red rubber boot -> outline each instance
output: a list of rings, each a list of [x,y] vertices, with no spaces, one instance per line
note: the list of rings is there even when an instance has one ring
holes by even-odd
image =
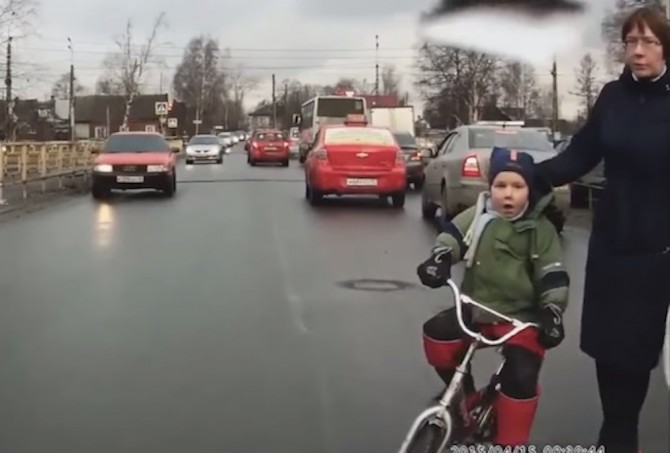
[[[531,399],[519,400],[511,398],[499,392],[494,403],[494,409],[496,416],[497,427],[496,434],[493,441],[494,445],[511,446],[524,445],[528,443],[532,426],[538,405],[539,397],[537,396]]]

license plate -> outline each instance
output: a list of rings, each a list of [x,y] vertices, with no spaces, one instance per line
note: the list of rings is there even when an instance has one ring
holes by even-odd
[[[142,176],[117,176],[117,182],[122,183],[143,183],[144,181],[144,177]]]
[[[377,186],[378,182],[376,179],[364,179],[354,178],[350,178],[348,179],[347,180],[347,185],[350,186],[369,187],[373,186]]]
[[[277,151],[277,148],[275,147],[267,147],[263,149],[266,151]]]

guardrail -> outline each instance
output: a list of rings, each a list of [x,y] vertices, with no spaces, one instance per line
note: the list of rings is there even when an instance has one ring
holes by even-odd
[[[38,142],[8,142],[0,144],[0,204],[7,203],[6,198],[11,191],[14,198],[28,199],[34,192],[44,193],[50,190],[61,190],[75,182],[77,178],[87,182],[96,155],[93,151],[102,149],[104,140],[81,140],[76,142],[64,141]],[[183,153],[183,138],[166,137],[172,149],[179,149],[179,158]]]
[[[4,201],[7,188],[20,188],[23,200],[28,198],[35,183],[41,183],[41,192],[46,192],[48,181],[57,181],[59,189],[63,189],[67,182],[81,176],[86,178],[91,169],[94,157],[92,150],[101,148],[103,141],[91,140],[73,142],[65,141],[41,142],[11,142],[0,144],[0,201]]]

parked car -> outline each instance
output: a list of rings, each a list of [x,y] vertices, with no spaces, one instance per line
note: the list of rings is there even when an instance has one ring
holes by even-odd
[[[428,162],[424,157],[424,156],[417,140],[411,133],[395,133],[394,136],[404,155],[406,163],[407,177],[407,184],[412,186],[419,191],[423,186],[424,182],[424,169]]]
[[[224,149],[221,145],[217,136],[209,134],[194,135],[186,146],[185,155],[186,164],[190,164],[199,161],[204,161],[215,162],[221,164],[223,161]]]
[[[571,205],[574,207],[591,207],[590,205],[593,200],[604,187],[606,182],[604,172],[604,163],[602,160],[594,169],[574,183],[570,185],[571,189]],[[572,140],[571,136],[558,141],[555,147],[556,151],[560,153],[564,151]]]
[[[92,174],[92,196],[98,200],[107,197],[112,190],[123,190],[152,189],[161,191],[168,196],[173,196],[177,189],[176,166],[178,149],[171,149],[169,144],[161,134],[149,132],[118,132],[113,134],[108,138],[99,154],[95,159]]]
[[[289,167],[289,143],[286,137],[281,131],[273,130],[255,131],[249,142],[245,147],[247,151],[247,163],[253,167],[260,162],[274,163],[279,162],[285,167]]]
[[[444,218],[448,219],[470,206],[474,205],[480,192],[488,189],[488,182],[487,178],[490,154],[495,145],[529,153],[538,163],[558,154],[544,132],[504,124],[498,125],[488,123],[462,126],[451,131],[437,147],[437,151],[425,169],[425,181],[422,193],[422,213],[425,218],[433,218],[439,208]],[[559,232],[562,230],[570,208],[570,192],[569,185],[554,189],[556,210],[550,217]]]
[[[313,145],[307,155],[304,167],[305,175],[305,198],[313,205],[317,205],[326,195],[374,195],[385,198],[391,198],[394,208],[403,208],[405,203],[405,193],[407,177],[405,156],[390,130],[386,128],[367,126],[364,115],[352,115],[344,125],[327,125],[322,127],[317,134]]]

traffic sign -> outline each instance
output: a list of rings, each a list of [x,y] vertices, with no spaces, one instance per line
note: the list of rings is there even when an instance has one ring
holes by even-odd
[[[167,123],[169,128],[177,128],[178,126],[178,119],[176,118],[168,118],[168,123]]]
[[[168,113],[168,102],[155,102],[155,114],[158,115],[167,115]]]
[[[193,124],[202,124],[202,120],[193,120]]]

